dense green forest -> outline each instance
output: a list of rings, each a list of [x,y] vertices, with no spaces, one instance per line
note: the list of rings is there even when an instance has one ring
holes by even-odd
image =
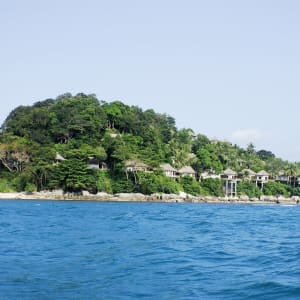
[[[176,193],[183,191],[195,195],[208,195],[223,196],[222,180],[210,178],[203,180],[186,177],[176,180],[166,177],[159,165],[168,163],[178,169],[184,166],[191,166],[199,175],[206,170],[213,170],[219,174],[227,168],[240,172],[244,169],[250,169],[256,172],[266,170],[273,178],[281,172],[295,176],[299,173],[300,163],[290,163],[276,157],[270,150],[258,150],[251,144],[245,149],[223,141],[211,140],[203,134],[195,134],[192,129],[177,129],[174,118],[168,115],[157,113],[150,109],[144,111],[136,106],[129,106],[119,101],[108,103],[97,99],[95,95],[78,94],[74,96],[67,93],[56,98],[37,102],[31,106],[19,106],[10,113],[1,127],[0,144],[0,192],[19,191],[34,191],[62,189],[67,192],[80,192],[86,190],[92,193],[102,192],[115,193],[126,192],[157,193]],[[253,183],[242,179],[238,187],[239,194],[246,194],[253,197],[258,197],[262,194],[300,195],[300,188],[294,185],[271,181],[261,190]],[[129,170],[128,162],[143,165],[143,170]]]

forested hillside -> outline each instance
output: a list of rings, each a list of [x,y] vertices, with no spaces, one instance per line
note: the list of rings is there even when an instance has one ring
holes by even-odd
[[[111,193],[126,192],[142,192],[148,194],[156,192],[173,193],[184,191],[194,194],[222,195],[222,183],[219,179],[203,180],[188,178],[174,180],[165,176],[159,166],[168,163],[178,169],[184,166],[190,166],[199,174],[211,168],[218,174],[228,167],[238,172],[244,169],[251,169],[256,172],[263,169],[274,176],[282,171],[296,175],[299,171],[299,164],[292,164],[275,157],[272,152],[265,150],[257,151],[251,143],[246,149],[220,141],[212,141],[204,135],[194,133],[192,129],[178,129],[173,118],[165,114],[156,113],[152,110],[144,110],[135,106],[129,106],[119,101],[108,103],[98,100],[95,95],[78,94],[74,96],[68,93],[55,98],[37,102],[31,106],[19,106],[10,113],[2,126],[0,145],[0,192],[62,189],[71,192],[78,192],[85,190],[95,193],[103,191]],[[291,193],[291,187],[273,182],[276,186],[271,192]],[[255,187],[246,184],[239,192],[259,194]],[[128,168],[128,164],[141,164],[145,168],[139,171]],[[294,186],[293,193],[300,193]]]

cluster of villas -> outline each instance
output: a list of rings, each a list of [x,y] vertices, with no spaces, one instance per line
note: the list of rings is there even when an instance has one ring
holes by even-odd
[[[237,185],[239,181],[244,180],[248,180],[255,183],[258,187],[262,189],[265,183],[267,183],[270,179],[270,174],[263,170],[257,173],[249,169],[246,169],[238,173],[228,168],[224,172],[220,174],[216,174],[214,170],[210,169],[205,171],[198,175],[196,171],[190,166],[186,166],[178,170],[177,170],[168,164],[160,165],[166,177],[170,177],[176,179],[182,176],[190,176],[196,179],[202,180],[210,178],[215,179],[220,179],[224,180],[224,192],[226,196],[231,197],[235,197],[237,194]]]
[[[243,180],[247,180],[254,183],[258,187],[262,189],[267,182],[272,181],[276,181],[282,183],[289,184],[295,186],[300,186],[300,176],[290,176],[282,172],[278,175],[274,177],[264,170],[256,172],[250,169],[245,169],[237,173],[233,170],[229,168],[220,174],[216,174],[216,172],[212,169],[207,170],[199,174],[190,166],[184,166],[179,169],[174,168],[174,167],[167,163],[159,165],[162,170],[165,176],[171,178],[175,180],[180,180],[181,177],[185,176],[189,176],[195,179],[200,181],[209,178],[216,179],[220,179],[224,181],[223,189],[226,197],[233,197],[237,196],[237,186],[239,182]],[[144,163],[133,160],[130,160],[125,163],[126,172],[134,172],[136,171],[151,172],[148,166]]]
[[[263,170],[256,172],[250,169],[245,169],[237,173],[233,169],[228,168],[220,174],[216,174],[216,172],[212,169],[207,170],[199,174],[190,166],[185,166],[179,169],[175,169],[174,167],[167,163],[159,165],[164,174],[164,175],[175,180],[179,180],[183,176],[189,176],[195,179],[200,181],[209,178],[216,179],[220,179],[224,181],[223,189],[226,197],[233,197],[237,196],[237,186],[239,182],[243,180],[247,180],[254,183],[256,186],[262,190],[265,184],[270,181],[274,181],[282,183],[289,184],[293,186],[300,186],[300,176],[290,176],[282,172],[275,176],[271,176],[267,171]],[[135,161],[126,161],[125,166],[127,171],[139,171],[150,172],[147,165],[143,163],[139,163]]]
[[[233,197],[237,196],[237,185],[242,180],[247,180],[254,183],[258,187],[262,189],[267,182],[274,181],[291,185],[295,187],[300,186],[300,176],[290,176],[282,172],[274,177],[264,170],[256,172],[250,169],[245,169],[237,173],[233,169],[228,168],[220,174],[218,174],[212,169],[206,170],[199,174],[190,166],[184,166],[180,169],[176,169],[168,163],[159,165],[165,176],[177,180],[184,176],[189,176],[199,181],[210,178],[215,179],[222,179],[224,182],[224,192],[226,197]],[[152,172],[151,168],[146,164],[137,160],[127,160],[125,163],[125,169],[126,173],[135,172]],[[89,168],[101,170],[108,170],[108,165],[104,162],[102,162],[90,156],[87,160],[87,164]],[[58,152],[55,159],[56,164],[65,160]]]

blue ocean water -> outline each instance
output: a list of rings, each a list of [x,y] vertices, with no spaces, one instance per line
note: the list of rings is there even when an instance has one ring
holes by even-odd
[[[44,201],[11,201],[0,201],[0,299],[254,299],[300,299],[300,207],[208,204],[122,203]]]

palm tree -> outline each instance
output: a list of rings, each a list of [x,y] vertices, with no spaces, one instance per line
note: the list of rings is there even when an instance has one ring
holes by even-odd
[[[294,191],[296,183],[296,178],[295,178],[297,171],[297,167],[296,163],[292,163],[288,164],[288,165],[286,169],[287,174],[289,177],[289,184],[292,188],[292,194],[294,194]]]

